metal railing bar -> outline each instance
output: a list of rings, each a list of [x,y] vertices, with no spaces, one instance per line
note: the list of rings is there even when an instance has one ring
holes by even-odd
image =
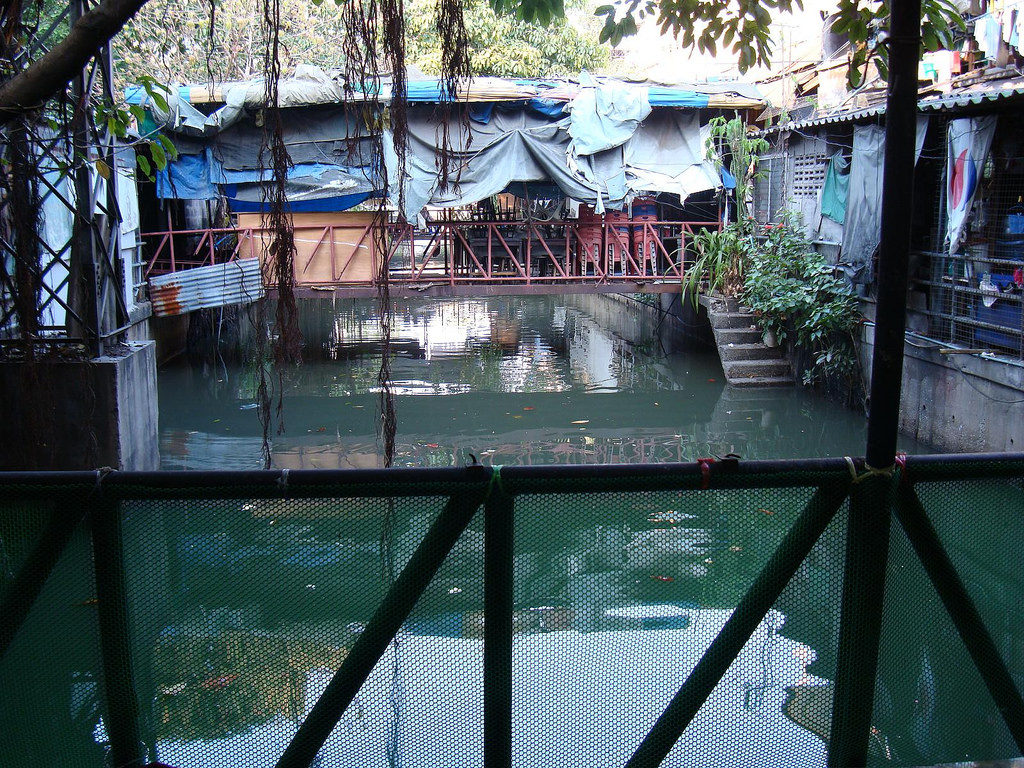
[[[895,510],[897,518],[955,626],[964,644],[995,702],[1018,749],[1024,752],[1024,701],[992,637],[932,524],[913,486],[901,486]]]
[[[328,685],[308,714],[277,763],[275,768],[309,768],[339,719],[377,663],[456,542],[469,523],[484,498],[484,488],[478,486],[475,490],[464,495],[451,497],[388,592]]]
[[[143,765],[145,758],[139,722],[139,704],[134,682],[125,572],[121,512],[117,501],[100,492],[94,496],[90,508],[100,645],[106,708],[106,725],[110,748],[111,765],[128,768]]]
[[[285,476],[283,470],[112,472],[103,479],[103,488],[119,499],[176,498],[272,498],[284,495],[307,498],[364,496],[369,497],[450,495],[452,484],[479,482],[486,467],[315,470],[292,470]],[[503,482],[510,493],[563,493],[567,491],[656,490],[700,487],[704,481],[701,466],[695,462],[669,463],[507,466],[502,469]],[[780,487],[816,487],[832,479],[842,480],[849,477],[849,466],[843,457],[818,459],[725,461],[708,465],[708,478],[711,489],[740,489]],[[914,482],[1024,477],[1024,453],[929,455],[906,457],[906,473]],[[94,471],[45,471],[41,472],[0,472],[0,486],[18,486],[18,494],[47,496],[55,486],[91,490],[96,483]],[[857,471],[863,471],[863,460],[854,461]]]
[[[828,763],[831,768],[864,766],[867,760],[882,625],[883,601],[890,534],[890,511],[893,505],[892,478],[881,475],[868,476],[852,488],[844,564],[836,674],[836,685],[832,703],[831,728],[828,750]]]
[[[968,479],[987,479],[1017,477],[1024,476],[1024,453],[968,453],[963,454],[938,454],[907,456],[905,474],[914,483],[921,481],[938,481]]]
[[[626,764],[626,768],[658,768],[721,679],[809,553],[848,495],[850,482],[841,485],[822,486],[817,489],[802,513],[764,566],[723,627],[660,717]]]
[[[484,768],[512,768],[512,670],[514,550],[514,498],[503,491],[498,470],[493,470],[491,492],[485,505],[484,642],[483,672],[484,682],[483,704],[484,712]]]
[[[19,629],[71,539],[75,530],[85,515],[85,506],[78,504],[58,504],[52,513],[36,544],[5,591],[0,607],[0,660],[5,655]]]

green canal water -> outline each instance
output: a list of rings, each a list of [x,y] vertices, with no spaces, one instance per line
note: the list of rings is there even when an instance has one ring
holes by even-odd
[[[469,463],[471,454],[487,464],[563,464],[686,461],[733,452],[750,459],[863,455],[865,442],[865,418],[800,388],[754,390],[727,387],[715,350],[687,348],[670,321],[649,308],[600,297],[505,297],[482,300],[426,300],[397,306],[392,333],[392,371],[398,421],[395,466],[448,466]],[[379,338],[372,301],[305,305],[301,323],[306,340],[305,363],[284,377],[284,433],[273,435],[272,464],[280,468],[342,468],[379,466],[377,373],[380,361]],[[243,366],[208,360],[204,363],[168,366],[159,373],[161,462],[165,469],[259,469],[262,432],[255,409],[255,375]],[[904,440],[903,450],[920,453],[924,448]]]
[[[176,768],[272,766],[383,597],[389,572],[400,571],[443,506],[444,497],[380,499],[131,503],[124,516],[129,616],[144,738],[159,760]],[[393,339],[398,421],[396,465],[451,467],[476,458],[488,464],[684,461],[732,452],[751,459],[862,454],[865,420],[800,389],[756,391],[726,387],[715,353],[688,349],[656,312],[603,299],[503,298],[484,301],[421,301],[397,307]],[[809,489],[536,495],[516,501],[514,534],[513,755],[516,768],[623,765],[688,675],[811,496]],[[318,768],[476,768],[483,763],[483,527],[479,515],[460,539],[316,759]],[[670,766],[825,766],[835,672],[846,511],[842,509],[663,765]],[[1013,743],[902,534],[893,532],[870,752],[871,765],[921,765],[1014,755]],[[7,737],[0,765],[104,765],[102,709],[97,706],[100,669],[86,534],[79,534],[0,670],[0,722]],[[290,468],[378,466],[376,375],[380,352],[371,303],[305,307],[306,363],[284,379],[284,433],[273,437],[272,464]],[[969,490],[951,483],[922,490],[922,497],[1016,675],[1024,672],[1024,634],[1020,626],[1023,491],[1019,484],[994,481]],[[244,366],[220,360],[169,366],[160,372],[161,461],[167,469],[258,469],[262,431],[253,408],[254,374]],[[10,696],[29,677],[32,696]]]

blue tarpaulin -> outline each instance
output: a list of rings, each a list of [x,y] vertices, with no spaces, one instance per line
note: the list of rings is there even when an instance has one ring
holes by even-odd
[[[206,153],[196,155],[181,154],[176,161],[169,162],[166,169],[156,171],[156,189],[157,197],[163,199],[203,200],[215,199],[219,193],[217,187],[211,182],[210,166]]]
[[[348,210],[375,195],[369,193],[356,194],[312,200],[296,201],[289,200],[285,205],[285,211],[290,212],[332,212]],[[246,200],[233,196],[238,194],[237,187],[230,185],[224,188],[225,195],[228,201],[231,211],[237,213],[260,212],[265,211],[267,207],[262,200]]]
[[[648,101],[651,106],[672,107],[706,108],[709,103],[709,95],[688,90],[663,86],[652,86],[647,87],[648,95]]]

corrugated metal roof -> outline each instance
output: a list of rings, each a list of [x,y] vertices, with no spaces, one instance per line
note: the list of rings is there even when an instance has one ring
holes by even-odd
[[[258,258],[249,258],[216,265],[189,269],[149,279],[149,292],[155,314],[159,316],[174,316],[201,309],[251,303],[264,295]]]
[[[1013,78],[1008,82],[1004,80],[996,80],[979,84],[968,90],[921,99],[918,104],[919,111],[932,112],[948,110],[981,104],[987,101],[992,102],[1024,96],[1024,78]],[[797,130],[830,124],[854,122],[883,115],[887,109],[884,102],[873,106],[852,110],[839,110],[815,118],[772,127],[769,131],[786,130]]]

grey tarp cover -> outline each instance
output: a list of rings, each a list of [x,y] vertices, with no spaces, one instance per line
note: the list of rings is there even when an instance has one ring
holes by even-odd
[[[427,204],[446,207],[470,204],[501,192],[514,182],[554,182],[566,197],[591,205],[600,213],[606,208],[621,209],[633,192],[675,192],[684,197],[696,191],[715,188],[719,183],[713,169],[703,162],[696,112],[659,110],[624,137],[624,143],[591,155],[571,156],[571,137],[569,131],[571,117],[553,122],[524,109],[496,110],[486,125],[470,121],[468,131],[457,116],[449,120],[452,177],[459,180],[443,192],[438,189],[437,168],[437,124],[432,107],[411,107],[409,113],[409,137],[405,183],[404,214],[411,221]],[[391,133],[384,133],[384,145],[390,183],[390,198],[398,203],[397,164]]]
[[[656,110],[645,120],[623,147],[628,189],[635,193],[660,192],[676,193],[683,199],[696,192],[715,188],[721,185],[715,166],[704,159],[704,147],[697,111]]]
[[[265,104],[265,83],[261,78],[245,82],[235,83],[226,89],[224,106],[207,116],[179,96],[177,88],[171,88],[164,94],[169,110],[163,111],[147,96],[143,102],[159,124],[175,133],[191,136],[212,136],[236,123],[244,115],[245,109],[259,109]],[[290,107],[325,104],[339,104],[345,101],[345,94],[335,79],[318,67],[300,64],[292,77],[280,80],[278,90],[278,106]]]
[[[362,135],[358,121],[341,106],[320,106],[303,109],[300,119],[289,119],[284,122],[283,137],[293,164],[322,163],[344,166],[370,165],[372,161],[373,139]],[[270,167],[269,157],[260,158],[264,140],[264,129],[250,119],[245,119],[219,133],[212,143],[214,157],[228,170],[250,170]]]
[[[885,131],[883,127],[871,125],[855,126],[854,131],[850,175],[840,263],[855,284],[865,284],[871,281],[870,271],[867,267],[880,239],[882,181],[885,150]],[[919,116],[917,123],[915,159],[920,156],[928,123],[927,116]]]
[[[340,168],[328,168],[316,175],[289,177],[285,186],[285,195],[290,204],[361,194],[368,194],[374,192],[374,185],[366,178],[346,171]],[[254,202],[264,202],[268,196],[263,184],[258,183],[238,184],[234,197],[239,200]]]
[[[579,93],[570,105],[570,116],[569,133],[572,138],[571,152],[573,156],[584,155],[588,156],[617,147],[629,140],[644,119],[652,113],[645,87],[620,83],[604,83],[599,86],[585,71],[581,76]]]

